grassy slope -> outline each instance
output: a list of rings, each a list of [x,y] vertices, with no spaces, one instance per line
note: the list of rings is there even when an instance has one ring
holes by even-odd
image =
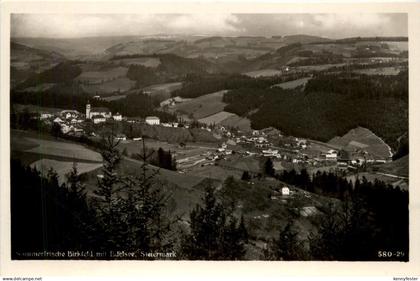
[[[173,109],[178,111],[187,115],[193,115],[194,118],[197,119],[203,118],[222,111],[226,105],[224,102],[222,102],[223,95],[225,91],[220,91],[215,93],[204,95],[194,99],[175,105]]]
[[[383,173],[391,174],[399,176],[408,177],[409,175],[409,156],[407,155],[389,163],[386,163],[378,166],[378,171],[379,171]]]
[[[390,157],[389,146],[382,141],[379,137],[369,130],[365,128],[358,127],[349,131],[348,133],[341,137],[335,137],[327,143],[339,146],[346,149],[357,149],[351,145],[353,143],[360,144],[363,150],[367,151],[370,154],[380,158],[385,158]]]

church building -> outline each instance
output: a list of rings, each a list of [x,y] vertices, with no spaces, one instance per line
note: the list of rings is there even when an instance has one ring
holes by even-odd
[[[111,112],[108,108],[104,107],[91,107],[90,103],[88,102],[86,105],[86,119],[91,119],[95,116],[102,116],[107,119],[111,118],[112,117],[112,113]]]

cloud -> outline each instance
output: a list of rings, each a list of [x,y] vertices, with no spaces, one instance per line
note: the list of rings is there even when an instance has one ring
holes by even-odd
[[[250,15],[241,15],[238,25],[242,26],[248,34],[259,35],[281,35],[304,34],[336,38],[359,36],[407,36],[407,14],[393,14],[351,13],[343,14],[280,14],[264,15],[260,14]]]
[[[239,28],[235,27],[234,23],[238,22],[237,16],[230,14],[153,14],[109,15],[100,14],[96,15],[88,14],[85,15],[81,14],[72,15],[64,14],[16,14],[12,16],[12,35],[15,37],[80,37],[95,36],[118,35],[147,35],[161,33],[202,33],[207,34],[215,33],[219,34],[239,32]]]
[[[209,13],[205,14],[16,14],[12,15],[12,37],[77,37],[100,36],[131,35],[173,34],[237,35],[256,35],[263,36],[301,34],[305,34],[335,38],[357,36],[407,36],[407,14],[401,14],[276,14],[240,14],[218,13]]]

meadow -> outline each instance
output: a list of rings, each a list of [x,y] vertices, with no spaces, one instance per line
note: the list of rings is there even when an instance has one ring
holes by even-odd
[[[310,77],[306,77],[304,78],[298,79],[277,84],[276,84],[271,87],[279,87],[283,89],[293,89],[299,86],[303,86],[309,81]]]
[[[72,169],[75,162],[77,169],[79,175],[98,169],[102,167],[102,163],[85,163],[81,162],[59,161],[51,159],[41,159],[29,165],[33,168],[35,168],[43,175],[47,175],[49,170],[52,168],[58,174],[59,183],[63,183],[67,181],[66,176]]]
[[[260,69],[262,70],[258,70],[244,73],[244,75],[255,78],[260,77],[264,77],[280,75],[282,74],[282,71],[274,69]]]
[[[171,107],[171,110],[177,111],[184,114],[188,116],[193,116],[194,119],[199,119],[215,114],[224,110],[226,103],[222,102],[223,96],[226,91],[225,90],[213,93],[201,96],[197,98],[190,100],[184,102]]]

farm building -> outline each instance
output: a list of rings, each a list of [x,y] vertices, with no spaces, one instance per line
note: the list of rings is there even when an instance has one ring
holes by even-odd
[[[160,119],[158,117],[154,116],[147,116],[145,120],[146,124],[153,125],[159,125],[160,123]]]
[[[122,115],[120,113],[116,113],[118,114],[113,115],[113,119],[116,121],[122,121]]]
[[[290,190],[287,186],[283,186],[285,187],[282,187],[281,192],[283,196],[286,196],[290,195]]]

